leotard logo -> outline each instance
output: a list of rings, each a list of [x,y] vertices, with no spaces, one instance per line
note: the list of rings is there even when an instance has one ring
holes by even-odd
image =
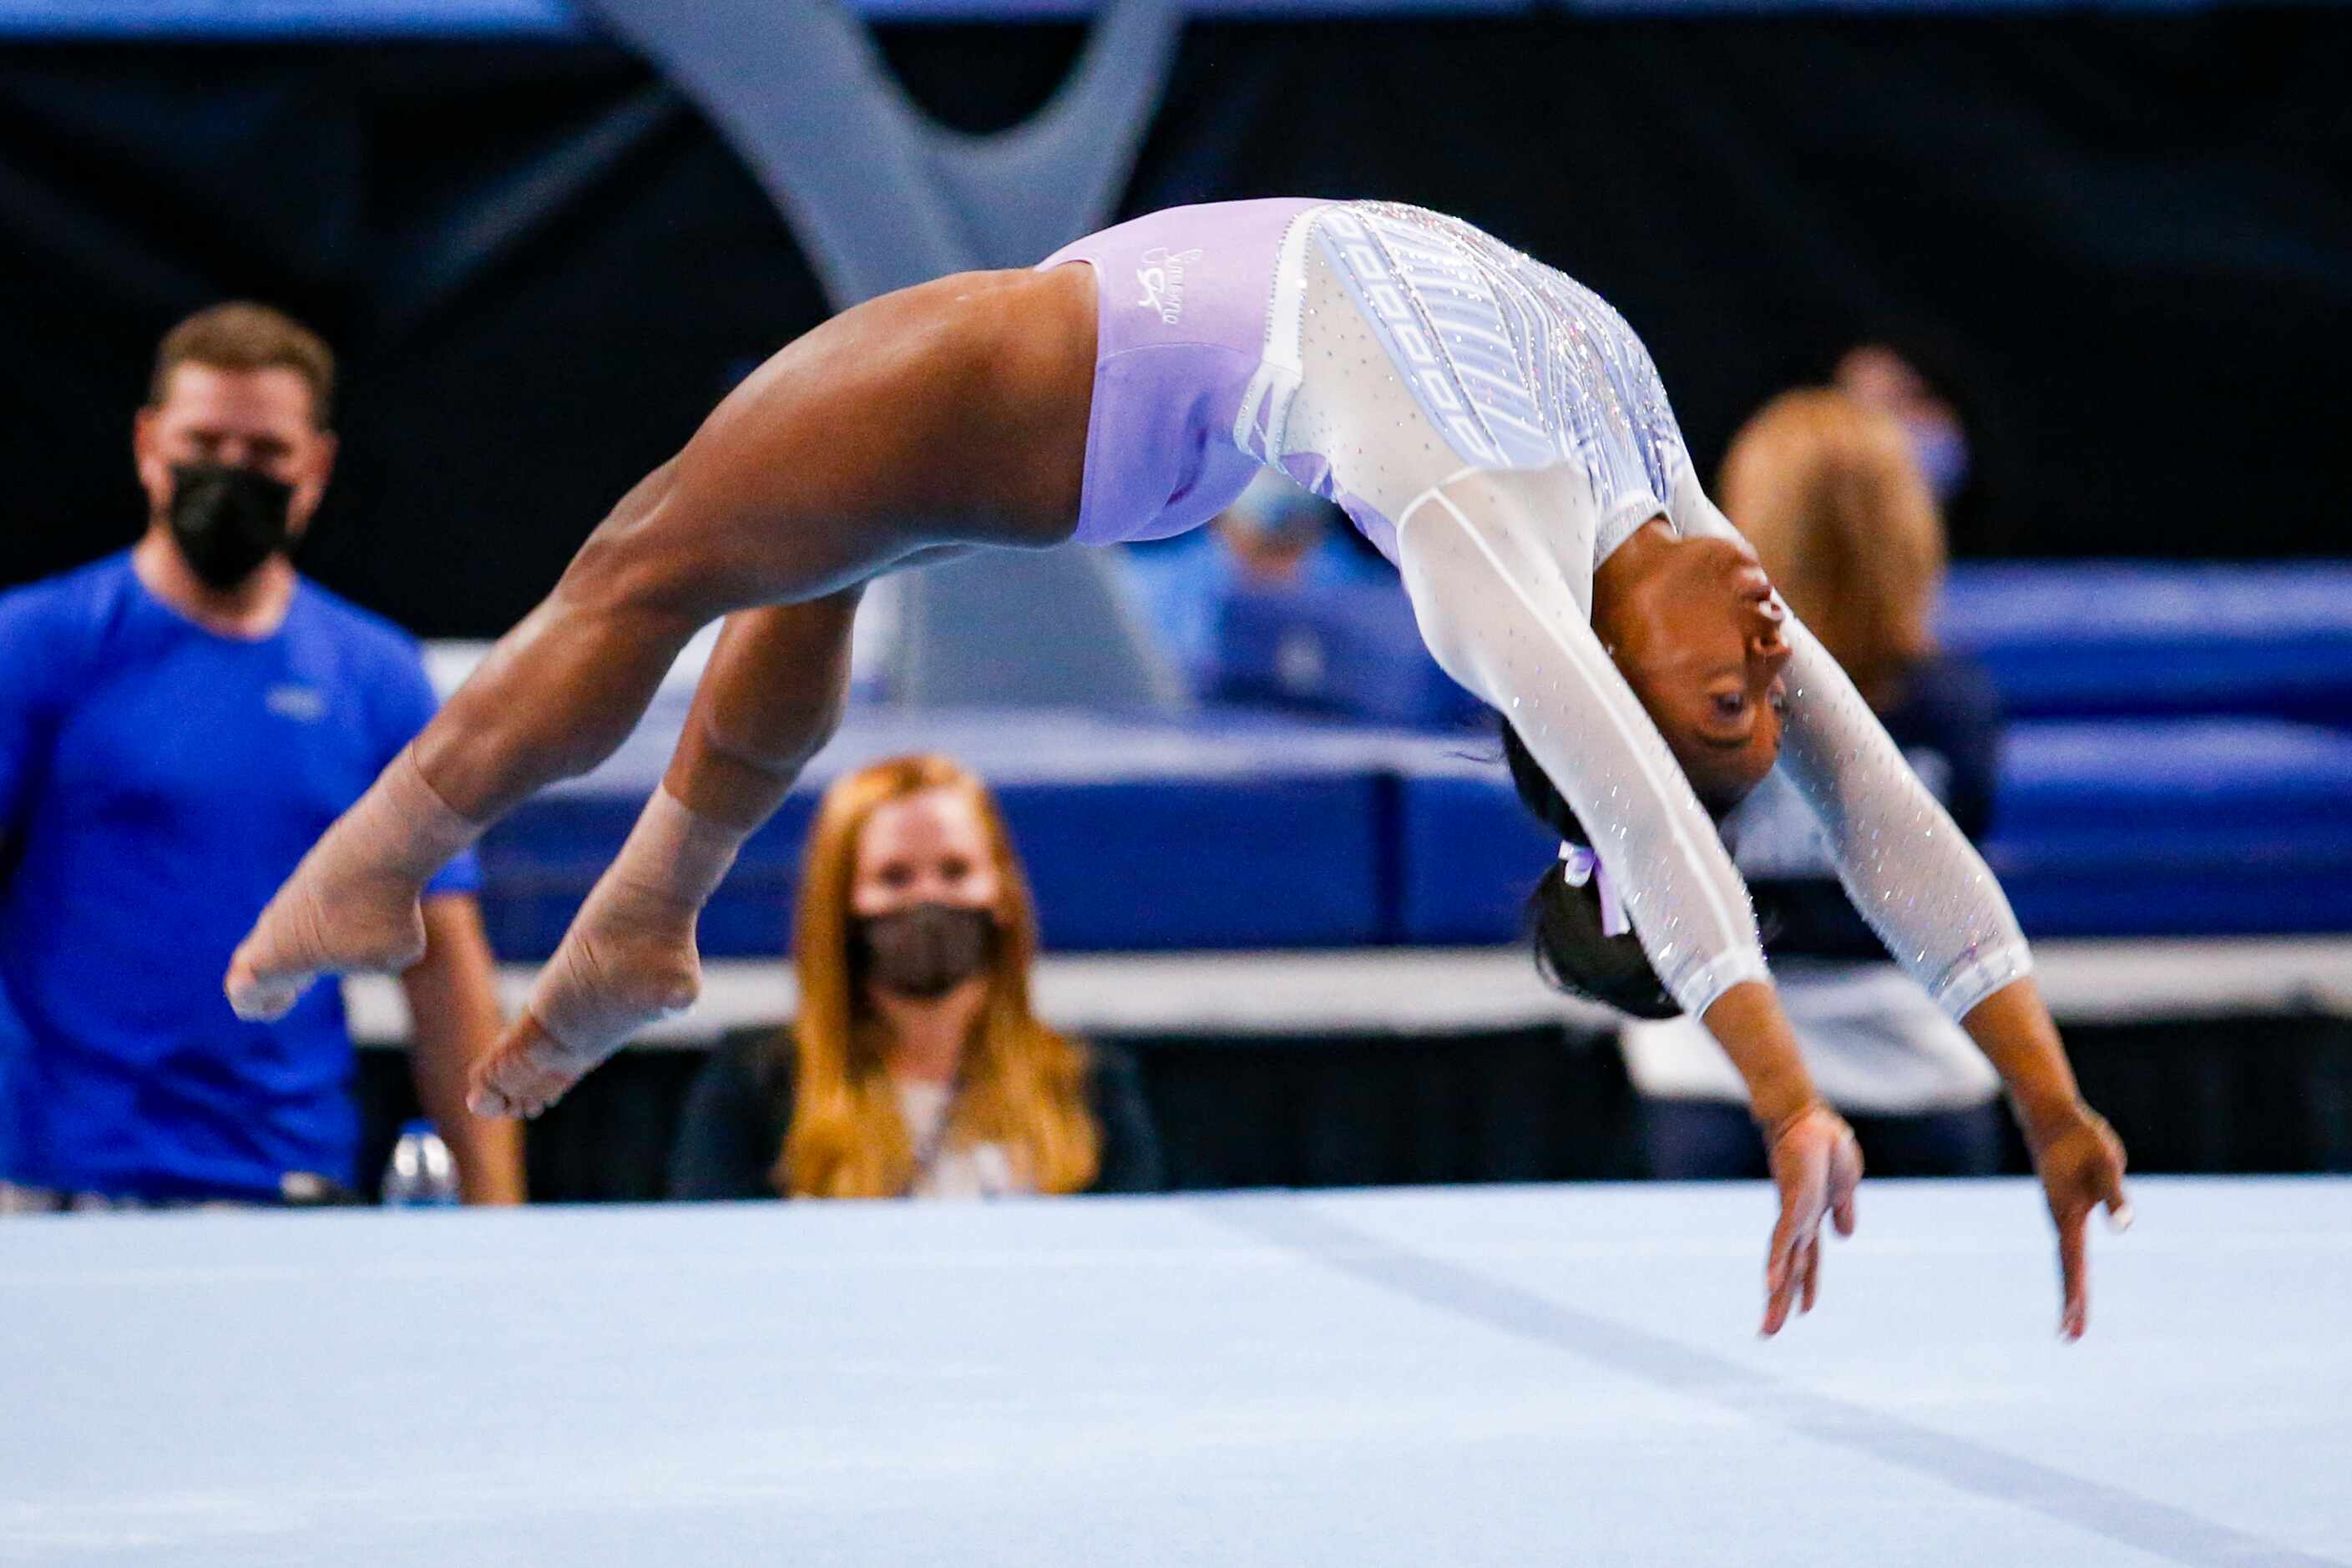
[[[1197,248],[1173,253],[1157,246],[1144,253],[1136,276],[1143,293],[1137,304],[1154,312],[1166,326],[1179,323],[1183,307],[1187,267],[1200,258],[1202,253]]]

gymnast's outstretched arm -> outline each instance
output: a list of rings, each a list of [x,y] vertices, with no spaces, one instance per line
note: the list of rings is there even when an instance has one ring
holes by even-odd
[[[1767,1258],[1764,1333],[1777,1332],[1792,1308],[1811,1309],[1818,1288],[1822,1219],[1851,1235],[1861,1162],[1850,1131],[1819,1099],[1768,976],[1746,889],[1665,743],[1596,637],[1552,543],[1572,522],[1555,514],[1574,492],[1567,486],[1531,495],[1518,477],[1467,472],[1430,489],[1398,521],[1399,563],[1425,643],[1448,672],[1502,712],[1601,843],[1622,886],[1634,928],[1661,978],[1685,1010],[1704,1020],[1744,1078],[1770,1154],[1782,1207]]]
[[[2118,1228],[2129,1224],[2122,1146],[2105,1122],[2083,1102],[2056,1028],[2032,978],[2029,949],[2005,895],[1981,857],[1916,774],[1851,680],[1807,628],[1790,616],[1781,630],[1792,651],[1784,673],[1789,696],[1780,763],[1818,819],[1848,895],[1896,959],[1968,1032],[2000,1072],[2043,1183],[2060,1242],[2063,1336],[2079,1339],[2087,1319],[2086,1229],[2090,1212],[2103,1205]],[[1685,532],[1738,535],[1685,470],[1676,483],[1672,516]]]
[[[1095,309],[1089,268],[963,275],[874,300],[841,315],[783,350],[722,402],[678,456],[636,486],[591,537],[549,598],[516,626],[428,727],[307,856],[232,958],[226,989],[243,1016],[278,1016],[320,972],[404,967],[422,947],[416,894],[436,869],[518,802],[549,783],[593,768],[629,733],[688,637],[729,612],[835,594],[918,552],[947,543],[1047,544],[1067,536],[1077,514],[1093,366]]]

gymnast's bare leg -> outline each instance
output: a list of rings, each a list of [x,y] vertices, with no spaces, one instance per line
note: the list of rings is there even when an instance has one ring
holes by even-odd
[[[731,627],[698,705],[696,743],[730,759],[730,737],[753,736],[736,763],[773,782],[808,747],[793,728],[828,714],[826,701],[784,694],[774,726],[735,721],[758,704],[751,687],[835,623],[845,631],[857,584],[878,571],[947,545],[1045,547],[1067,538],[1079,513],[1097,313],[1090,268],[960,274],[852,309],[786,348],[720,405],[683,451],[632,490],[584,545],[552,594],[511,632],[415,742],[307,856],[232,958],[226,990],[242,1016],[278,1016],[320,973],[403,967],[423,951],[417,893],[439,865],[536,789],[601,763],[634,727],[682,646],[702,625],[740,609],[794,607]],[[757,790],[733,801],[705,798],[724,821],[758,805]]]

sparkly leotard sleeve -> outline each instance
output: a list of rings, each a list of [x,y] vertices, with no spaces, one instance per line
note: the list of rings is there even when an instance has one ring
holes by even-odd
[[[1824,832],[1833,865],[1851,899],[1900,963],[1956,1021],[1991,994],[2031,971],[2030,951],[2001,888],[1980,856],[1907,762],[1845,672],[1792,615],[1783,626],[1793,652],[1785,671],[1788,704],[1780,768],[1796,786]],[[1736,529],[1705,494],[1685,465],[1670,515],[1685,532],[1738,537]]]

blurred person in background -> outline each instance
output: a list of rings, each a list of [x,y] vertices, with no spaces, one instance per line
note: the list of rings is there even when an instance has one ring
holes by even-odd
[[[217,966],[267,893],[435,711],[416,647],[401,631],[300,578],[286,556],[317,510],[334,462],[332,353],[313,332],[266,306],[233,302],[192,316],[165,336],[131,434],[149,524],[133,549],[0,597],[0,984],[10,1005],[0,1026],[0,1212],[215,1202],[320,1201],[358,1187],[352,1056],[339,994],[330,987],[272,1024],[239,1021],[218,993]],[[520,1140],[511,1125],[476,1120],[463,1107],[467,1070],[501,1027],[470,856],[455,861],[425,888],[425,955],[403,976],[414,1020],[416,1089],[457,1159],[464,1195],[478,1202],[520,1199]]]
[[[1999,700],[1980,670],[1938,651],[1931,621],[1945,572],[1945,540],[1928,482],[1915,458],[1919,437],[1889,414],[1832,389],[1784,393],[1753,416],[1733,440],[1722,471],[1722,499],[1788,603],[1853,680],[1916,772],[1970,839],[1981,839],[1990,821],[2000,736]],[[1787,782],[1773,775],[1726,817],[1722,831],[1751,890],[1781,996],[1821,1091],[1853,1123],[1873,1173],[1892,1175],[1990,1174],[2000,1169],[2003,1142],[1996,1073],[1963,1031],[1901,973],[1845,895],[1814,820]],[[1644,1130],[1654,1174],[1665,1179],[1763,1176],[1766,1151],[1747,1114],[1742,1084],[1693,1018],[1631,1024],[1622,1037],[1630,1076],[1643,1098]]]
[[[1825,368],[1796,379],[1826,384],[1895,421],[1932,496],[1948,535],[1965,555],[2008,552],[2018,544],[2012,490],[2008,479],[2010,446],[1996,401],[1979,394],[1981,378],[1967,348],[1946,334],[1913,323],[1876,334],[1841,352]]]
[[[1123,1053],[1070,1041],[1038,1020],[1029,997],[1036,925],[1025,879],[993,798],[979,779],[944,756],[889,759],[837,780],[825,794],[807,848],[795,930],[800,1014],[785,1029],[744,1032],[723,1042],[691,1087],[672,1162],[671,1195],[689,1199],[913,1196],[943,1198],[1153,1190],[1161,1184],[1160,1152],[1133,1062]]]
[[[1832,387],[1863,406],[1893,419],[1936,505],[1949,505],[1969,478],[1971,454],[1968,434],[1956,406],[1907,359],[1888,342],[1874,342],[1856,345],[1840,357],[1832,373]]]
[[[1215,668],[1220,616],[1235,591],[1292,590],[1304,593],[1393,579],[1393,574],[1370,550],[1356,548],[1339,510],[1274,469],[1255,475],[1243,493],[1202,530],[1160,542],[1128,546],[1125,562],[1161,646],[1175,660],[1196,693],[1208,689]]]

